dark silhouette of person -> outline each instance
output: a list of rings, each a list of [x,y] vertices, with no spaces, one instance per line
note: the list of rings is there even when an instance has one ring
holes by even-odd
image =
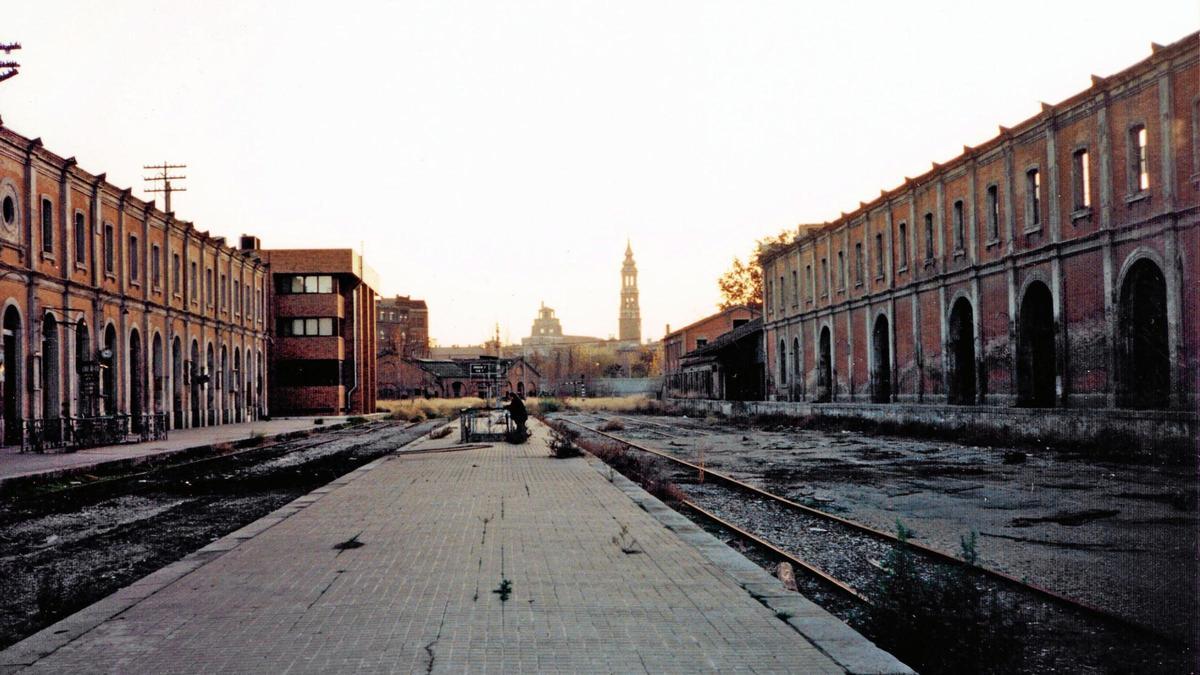
[[[526,425],[528,414],[526,407],[518,394],[509,391],[508,396],[508,403],[504,406],[516,426],[516,437],[522,441],[528,436]]]

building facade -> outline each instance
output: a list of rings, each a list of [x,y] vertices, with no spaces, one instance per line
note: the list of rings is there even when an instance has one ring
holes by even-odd
[[[761,310],[747,305],[738,305],[720,311],[714,314],[703,318],[672,332],[669,325],[662,342],[662,368],[665,393],[669,397],[685,388],[681,377],[684,356],[713,342],[718,337],[761,317]]]
[[[721,400],[726,401],[761,401],[765,365],[761,318],[755,318],[683,355],[678,369],[668,384],[668,396],[672,398]]]
[[[637,269],[632,250],[631,243],[627,242],[627,248],[621,272],[621,283],[618,339],[623,342],[641,342],[641,324],[637,278]]]
[[[381,298],[377,300],[377,308],[378,356],[397,354],[404,358],[428,358],[430,354],[428,325],[429,313],[426,301],[398,295],[393,298]]]
[[[1196,274],[1200,200],[1200,34],[1167,46],[1155,45],[1149,58],[1109,78],[1094,77],[1092,87],[1024,122],[887,192],[827,225],[801,232],[794,243],[772,247],[759,258],[763,273],[768,398],[776,400],[906,402],[1046,407],[1103,407],[1196,410],[1199,343],[1200,295]]]
[[[523,397],[535,395],[540,391],[540,373],[522,357],[510,358],[499,358],[488,356],[478,356],[474,358],[447,360],[414,360],[410,362],[426,373],[424,388],[430,395],[446,398],[473,397],[484,398],[499,398],[511,392]]]
[[[376,411],[377,381],[376,274],[364,261],[362,256],[349,249],[273,249],[256,251],[269,266],[273,293],[268,324],[274,332],[269,364],[276,377],[269,391],[273,414],[367,414]]]
[[[79,430],[74,427],[86,418],[125,416],[134,430],[150,423],[182,428],[252,420],[267,413],[266,311],[268,278],[265,266],[257,257],[227,246],[223,238],[212,236],[105,181],[105,175],[88,173],[73,160],[46,150],[41,143],[0,126],[0,295],[3,299],[3,345],[0,381],[3,403],[3,443],[21,444],[24,431],[34,422],[51,443]]]

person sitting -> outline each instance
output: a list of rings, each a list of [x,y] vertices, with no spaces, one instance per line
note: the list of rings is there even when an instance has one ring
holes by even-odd
[[[511,392],[507,393],[508,403],[504,406],[516,427],[514,435],[517,443],[523,442],[529,435],[526,425],[528,414],[526,407],[518,394]]]

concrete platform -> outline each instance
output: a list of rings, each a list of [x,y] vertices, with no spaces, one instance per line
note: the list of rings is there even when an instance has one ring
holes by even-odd
[[[344,424],[349,417],[322,417],[323,425],[314,425],[315,417],[282,418],[248,423],[220,425],[171,431],[167,440],[142,442],[91,448],[70,452],[36,453],[28,452],[22,453],[19,446],[0,446],[0,493],[16,482],[56,478],[87,473],[104,468],[113,468],[123,465],[134,465],[141,462],[165,459],[176,454],[202,450],[212,446],[244,440],[260,433],[269,438],[302,430],[329,428]]]
[[[786,593],[770,576],[630,483],[583,458],[559,460],[548,457],[544,427],[535,425],[535,437],[522,447],[497,444],[457,449],[452,437],[421,442],[365,466],[0,653],[0,671],[57,672],[514,672],[909,672],[903,665],[798,595]],[[772,599],[792,609],[780,615],[766,604]],[[362,546],[337,548],[349,540]]]

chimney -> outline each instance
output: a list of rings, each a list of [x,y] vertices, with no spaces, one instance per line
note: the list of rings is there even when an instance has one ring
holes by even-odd
[[[261,243],[259,238],[252,235],[242,234],[240,237],[239,250],[246,251],[257,250],[261,249]]]

